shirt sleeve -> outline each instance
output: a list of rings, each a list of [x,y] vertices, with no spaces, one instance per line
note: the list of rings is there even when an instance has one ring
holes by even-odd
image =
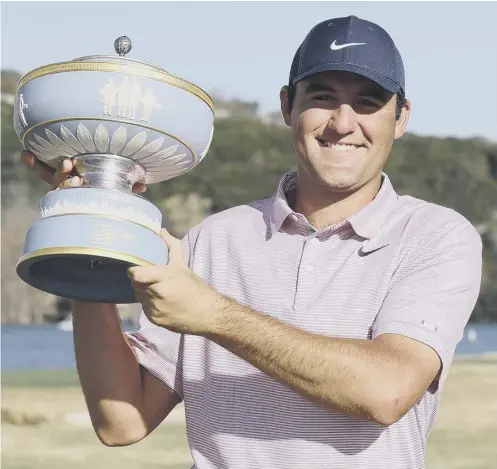
[[[424,235],[417,243],[417,248],[412,248],[403,265],[399,266],[397,279],[389,292],[373,325],[372,335],[373,339],[385,333],[393,333],[412,338],[429,346],[436,351],[442,361],[442,369],[430,387],[430,391],[436,391],[442,371],[449,368],[456,347],[463,336],[464,330],[478,298],[481,283],[482,263],[482,241],[477,231],[468,221],[447,222],[443,227]]]
[[[126,332],[125,335],[134,352],[139,364],[149,371],[150,373],[162,381],[171,389],[183,400],[182,366],[184,337],[183,334],[172,332],[164,328],[157,326],[150,322],[142,310],[139,317],[138,327],[136,331],[130,332]],[[191,234],[189,231],[182,239],[183,251],[186,263],[190,268],[192,259],[192,251]]]

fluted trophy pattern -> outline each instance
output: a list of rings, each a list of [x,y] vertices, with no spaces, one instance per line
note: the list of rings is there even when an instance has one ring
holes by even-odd
[[[86,153],[107,153],[131,158],[135,161],[146,165],[146,182],[150,184],[175,177],[182,174],[194,164],[193,157],[187,153],[178,153],[179,144],[175,144],[163,149],[166,137],[160,137],[146,144],[147,132],[143,131],[129,139],[125,127],[121,126],[110,135],[107,129],[103,124],[99,124],[92,135],[84,124],[80,122],[74,135],[65,125],[60,125],[58,135],[49,129],[45,128],[45,138],[33,131],[33,138],[28,141],[28,148],[36,154],[44,162],[58,165],[62,159],[74,157]],[[208,146],[200,156],[200,160],[205,156]]]

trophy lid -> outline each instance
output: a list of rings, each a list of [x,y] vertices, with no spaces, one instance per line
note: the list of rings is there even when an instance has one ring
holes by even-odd
[[[87,154],[112,155],[132,160],[145,168],[147,184],[158,182],[183,174],[197,165],[205,156],[212,140],[214,125],[214,104],[212,98],[198,86],[153,64],[126,57],[133,47],[128,36],[121,36],[114,41],[115,55],[93,55],[43,66],[29,72],[18,82],[14,112],[14,125],[18,136],[26,148],[51,167],[58,167],[61,157],[74,157]]]
[[[103,61],[123,64],[143,66],[155,70],[166,73],[168,73],[165,69],[149,62],[148,62],[127,57],[125,56],[131,51],[132,47],[131,39],[127,36],[119,36],[114,43],[114,49],[118,56],[106,55],[95,55],[80,57],[72,60],[71,62],[97,62],[105,60]]]
[[[131,39],[126,36],[120,36],[114,42],[114,49],[118,55],[94,55],[81,57],[68,61],[45,65],[30,71],[20,78],[17,87],[17,91],[25,84],[33,79],[54,73],[70,71],[83,71],[98,70],[105,71],[124,70],[128,72],[135,71],[135,74],[170,84],[189,91],[197,96],[205,102],[214,114],[214,104],[213,100],[208,93],[197,85],[183,78],[173,74],[167,71],[163,68],[148,62],[130,58],[125,56],[131,51],[132,45]]]

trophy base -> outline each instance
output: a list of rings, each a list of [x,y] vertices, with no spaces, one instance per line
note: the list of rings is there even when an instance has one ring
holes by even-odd
[[[158,209],[151,203],[136,195],[88,187],[77,189],[64,189],[47,194],[42,200],[42,218],[31,226],[26,235],[23,255],[17,263],[17,274],[26,283],[42,291],[62,297],[84,301],[121,304],[137,303],[127,271],[130,266],[165,265],[168,261],[168,250],[166,244],[159,234],[160,229],[151,218]],[[88,213],[89,209],[98,210],[100,214]]]
[[[138,265],[152,265],[147,262],[115,252],[110,253],[103,250],[75,247],[71,249],[61,247],[42,249],[32,252],[18,262],[17,273],[22,279],[33,287],[51,294],[72,299],[93,302],[123,304],[136,303],[133,290],[127,275],[127,268]]]

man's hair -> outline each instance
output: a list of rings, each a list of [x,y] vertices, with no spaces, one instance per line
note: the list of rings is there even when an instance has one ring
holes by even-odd
[[[401,90],[396,94],[396,117],[397,121],[400,118],[401,112],[405,102],[405,93]],[[288,87],[288,96],[290,111],[293,107],[296,91],[296,85],[290,84]]]

